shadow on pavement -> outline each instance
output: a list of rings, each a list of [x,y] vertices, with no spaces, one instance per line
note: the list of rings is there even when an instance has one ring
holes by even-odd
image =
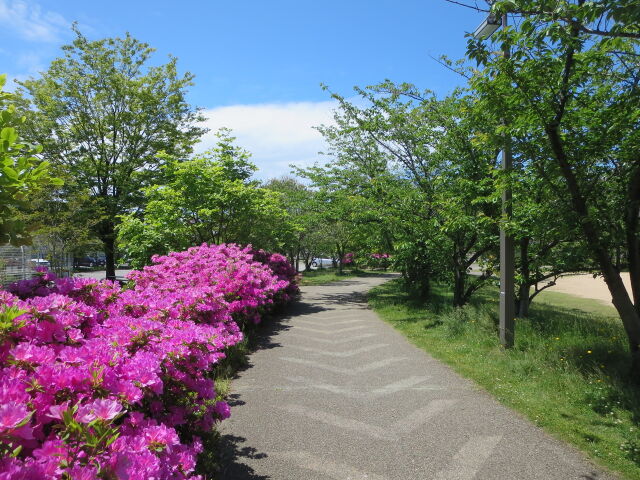
[[[220,480],[267,480],[272,477],[267,476],[257,475],[254,470],[243,462],[243,459],[260,459],[268,457],[265,453],[259,453],[255,448],[241,445],[246,442],[246,438],[232,435],[222,435],[219,440],[219,447],[220,464],[223,465],[219,474],[216,478]]]
[[[367,295],[367,291],[359,292],[355,292],[341,293],[337,291],[325,293],[312,293],[315,302],[319,301],[330,305],[354,307],[364,309],[368,308]],[[342,287],[362,285],[367,286],[367,282],[357,278],[352,278],[324,285],[313,286],[306,288],[328,287]],[[302,312],[292,311],[292,316],[294,312],[299,319],[305,314],[315,313],[321,311],[332,311],[336,308],[319,307],[316,305],[307,304],[308,312]],[[372,277],[391,280],[400,276],[396,273],[370,273],[366,276],[372,279]]]
[[[331,293],[323,294],[318,297],[321,301],[334,303],[341,306],[346,306],[360,308],[367,308],[367,295],[363,292],[352,292],[348,293]]]
[[[298,318],[327,310],[326,308],[302,301],[296,301],[279,313],[275,314],[264,323],[248,332],[250,340],[250,350],[254,351],[262,349],[269,349],[282,346],[273,339],[281,332],[288,330],[292,327],[287,323],[294,318]],[[247,367],[249,369],[250,363]]]
[[[330,305],[334,302],[341,305],[349,304],[358,308],[367,308],[367,299],[365,293],[337,293],[315,295],[309,302],[300,300],[290,305],[286,309],[275,315],[266,322],[249,332],[251,351],[282,347],[277,338],[280,332],[288,330],[292,327],[289,322],[295,319],[299,320],[305,316],[325,311],[330,312],[335,309],[317,305],[318,300],[325,301]],[[266,453],[257,451],[254,447],[243,445],[247,440],[243,437],[227,434],[221,435],[216,446],[218,462],[220,466],[220,472],[215,478],[221,480],[268,480],[273,477],[257,475],[251,466],[246,464],[247,460],[263,459],[267,457]],[[240,406],[245,404],[240,393],[231,393],[227,400],[230,406]],[[342,281],[341,285],[359,285],[364,283],[355,279]],[[235,370],[236,374],[252,367],[252,363],[248,362]],[[377,274],[376,277],[389,278],[395,278],[395,274]]]
[[[240,394],[235,393],[233,394],[228,395],[226,401],[229,406],[232,407],[243,405],[247,403],[240,399]]]

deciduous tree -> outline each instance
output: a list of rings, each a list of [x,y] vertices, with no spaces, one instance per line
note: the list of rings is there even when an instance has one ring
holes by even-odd
[[[510,59],[492,54],[494,47],[487,42],[469,40],[468,54],[485,67],[473,80],[473,85],[480,95],[491,100],[485,104],[497,114],[505,109],[514,113],[507,133],[514,137],[530,137],[544,147],[549,154],[532,160],[539,174],[552,186],[559,178],[561,187],[553,195],[565,206],[556,212],[576,230],[589,249],[591,259],[604,278],[628,336],[632,360],[632,377],[640,382],[640,189],[640,45],[639,10],[633,1],[535,0],[498,0],[491,8],[496,15],[507,13],[520,16],[519,26],[502,31],[495,36],[495,41],[511,45],[513,53]],[[631,289],[627,290],[622,280],[615,253],[623,249],[631,280]]]
[[[80,189],[88,191],[92,198],[91,205],[99,208],[101,221],[95,226],[95,233],[102,242],[106,257],[107,278],[114,278],[115,230],[119,216],[139,206],[142,199],[142,187],[157,183],[165,157],[157,156],[160,151],[179,157],[190,152],[193,144],[205,131],[196,124],[201,119],[198,112],[188,104],[185,97],[187,87],[192,83],[193,74],[178,75],[176,58],[171,58],[165,65],[149,66],[153,49],[127,34],[124,38],[112,38],[90,41],[74,26],[75,38],[72,43],[63,47],[64,55],[51,63],[50,67],[37,78],[20,82],[23,94],[35,108],[35,114],[29,116],[28,138],[45,146],[41,156],[47,160],[65,167]]]
[[[218,132],[218,144],[212,149],[187,160],[169,159],[163,169],[164,183],[144,188],[145,206],[140,212],[132,212],[122,217],[122,224],[118,227],[120,243],[136,267],[149,263],[151,255],[168,253],[204,243],[230,243],[251,244],[255,247],[280,252],[292,236],[294,227],[278,193],[261,187],[258,182],[250,179],[256,168],[249,160],[249,153],[234,144],[228,130]]]

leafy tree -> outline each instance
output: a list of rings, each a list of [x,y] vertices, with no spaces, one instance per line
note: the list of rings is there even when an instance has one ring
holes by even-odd
[[[340,275],[343,271],[343,259],[347,253],[368,254],[381,237],[384,224],[379,202],[371,193],[371,186],[365,175],[352,167],[346,162],[338,158],[323,166],[316,165],[305,169],[296,169],[297,174],[312,181],[313,194],[310,198],[310,224],[312,228],[306,242],[320,255],[331,255]],[[379,244],[373,250],[379,249]]]
[[[166,157],[157,156],[160,151],[179,157],[188,153],[196,140],[205,132],[195,124],[202,118],[185,100],[186,89],[192,82],[192,74],[178,75],[175,57],[160,66],[148,66],[153,49],[129,36],[90,41],[74,26],[76,37],[72,43],[63,47],[64,56],[55,60],[39,78],[20,82],[23,95],[27,96],[37,112],[29,117],[27,137],[45,146],[41,157],[66,168],[78,189],[91,193],[91,208],[98,207],[100,221],[95,226],[95,233],[102,242],[106,257],[107,278],[114,278],[115,230],[119,216],[142,205],[142,187],[157,183]]]
[[[14,95],[2,91],[6,81],[6,75],[2,74],[0,78],[0,244],[9,242],[14,245],[22,245],[30,243],[31,239],[30,230],[19,214],[17,210],[26,206],[27,194],[51,185],[61,185],[61,180],[50,176],[48,162],[39,160],[36,156],[42,152],[42,147],[29,144],[24,141],[18,131],[23,129],[25,118],[17,113]]]
[[[64,186],[37,190],[28,193],[26,206],[21,213],[21,217],[26,225],[32,226],[36,244],[46,247],[51,263],[51,269],[60,276],[64,276],[66,265],[64,259],[68,256],[76,256],[91,250],[100,249],[100,243],[93,233],[95,225],[100,221],[99,211],[90,209],[91,199],[87,192],[82,192],[78,187],[73,186],[74,180],[65,172],[56,173],[64,182]]]
[[[118,228],[121,245],[136,267],[147,264],[152,254],[165,254],[173,250],[181,250],[204,243],[251,243],[257,248],[281,251],[291,236],[294,228],[277,192],[259,187],[259,183],[250,179],[256,168],[249,160],[249,153],[233,144],[234,138],[230,136],[228,130],[218,132],[218,143],[214,148],[189,160],[170,160],[163,168],[164,184],[151,186],[144,189],[146,202],[143,212],[124,215]]]
[[[558,213],[567,208],[565,199],[554,194],[562,188],[557,179],[543,178],[536,169],[540,158],[548,158],[548,153],[538,139],[527,137],[514,142],[515,161],[513,179],[511,186],[513,193],[513,215],[510,224],[506,225],[515,239],[516,253],[516,312],[519,317],[528,317],[530,304],[539,293],[554,285],[560,276],[573,272],[595,271],[576,226],[565,220],[564,215]]]
[[[316,252],[317,244],[314,240],[318,226],[314,219],[314,206],[315,192],[291,176],[284,176],[280,178],[272,179],[265,183],[265,188],[279,193],[283,204],[291,220],[293,228],[291,237],[284,247],[291,263],[297,270],[300,262],[304,262],[305,270],[309,269]]]
[[[511,58],[494,57],[489,43],[470,40],[468,54],[486,67],[473,80],[473,86],[487,101],[485,106],[497,115],[505,109],[514,113],[507,132],[514,137],[530,137],[545,148],[547,155],[532,160],[540,176],[552,187],[559,180],[561,188],[554,191],[555,200],[564,206],[556,211],[576,230],[587,247],[592,261],[603,276],[628,336],[632,360],[632,377],[640,382],[640,174],[640,91],[639,46],[640,32],[636,2],[586,1],[509,0],[496,2],[491,9],[498,15],[508,12],[522,15],[518,28],[509,28],[496,35],[495,41],[511,44],[513,52]],[[615,252],[623,250],[631,280],[631,291],[626,289],[621,277]]]
[[[470,266],[494,251],[497,244],[496,205],[490,194],[493,188],[493,172],[496,160],[495,146],[483,140],[482,131],[493,123],[475,109],[471,100],[458,94],[440,101],[429,92],[423,93],[411,85],[386,83],[358,91],[370,106],[360,109],[336,94],[341,110],[336,117],[337,127],[324,129],[325,135],[353,166],[378,178],[391,175],[409,182],[415,193],[409,197],[415,202],[412,210],[404,213],[406,219],[411,219],[415,223],[405,230],[421,235],[404,240],[401,257],[411,264],[417,260],[423,266],[407,265],[406,271],[425,271],[435,278],[448,278],[454,289],[454,305],[464,305],[471,296],[492,274],[488,269],[479,276],[469,276]],[[425,284],[423,291],[428,291],[428,279],[421,279]]]

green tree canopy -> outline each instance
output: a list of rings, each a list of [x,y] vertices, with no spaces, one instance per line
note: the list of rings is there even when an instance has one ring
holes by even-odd
[[[499,0],[491,6],[495,14],[507,13],[520,17],[519,25],[500,31],[495,37],[495,42],[511,45],[511,58],[496,56],[491,42],[469,39],[468,55],[484,67],[472,78],[471,84],[483,102],[484,108],[499,117],[509,112],[507,135],[538,145],[540,152],[531,158],[531,167],[545,183],[552,202],[558,205],[556,214],[576,232],[587,247],[592,263],[603,276],[627,333],[633,361],[633,377],[640,382],[640,133],[640,67],[640,28],[638,2],[627,1],[541,0]],[[619,270],[620,266],[628,266],[632,289],[625,289]],[[619,251],[623,251],[624,265],[617,261]]]
[[[25,142],[21,135],[24,126],[25,118],[17,112],[14,95],[3,91],[7,76],[3,74],[0,78],[0,244],[9,243],[20,245],[29,243],[31,238],[28,226],[18,214],[17,209],[25,207],[28,192],[33,192],[49,185],[61,185],[62,181],[49,175],[49,162],[38,160],[37,155],[42,153],[42,147]]]
[[[35,108],[35,114],[28,116],[28,138],[44,146],[43,158],[66,168],[79,188],[90,193],[92,200],[91,208],[98,207],[100,219],[94,231],[103,244],[107,260],[107,277],[114,277],[114,252],[115,232],[118,216],[142,204],[142,187],[157,183],[165,157],[158,156],[159,151],[179,157],[189,153],[193,144],[206,131],[196,125],[202,117],[185,101],[186,90],[193,80],[192,74],[178,75],[176,58],[163,65],[149,66],[153,48],[129,36],[90,41],[74,26],[76,37],[72,43],[63,47],[64,56],[56,59],[40,77],[20,82],[21,92]]]
[[[257,248],[281,251],[293,234],[294,227],[278,193],[261,187],[250,178],[256,168],[249,160],[249,153],[234,144],[228,130],[224,129],[218,133],[218,144],[212,149],[187,160],[169,160],[163,168],[164,183],[144,188],[145,206],[143,212],[124,215],[119,229],[119,238],[123,249],[133,261],[134,266],[147,265],[152,254],[165,254],[172,250],[179,250],[203,243],[233,243],[250,244]]]
[[[388,81],[372,87],[357,90],[365,101],[365,107],[356,106],[338,95],[333,95],[341,104],[336,116],[336,126],[321,129],[338,157],[349,169],[358,171],[370,192],[395,210],[401,221],[394,222],[396,232],[402,232],[403,239],[397,260],[403,260],[402,268],[411,282],[424,284],[419,290],[428,292],[428,282],[434,279],[448,279],[454,287],[454,304],[463,305],[483,282],[492,276],[489,270],[478,277],[467,275],[471,266],[494,251],[497,241],[497,209],[495,199],[491,196],[494,186],[493,172],[496,164],[496,148],[485,133],[494,123],[475,108],[472,100],[459,92],[440,101],[430,91],[423,92],[409,84],[394,84]],[[404,212],[397,212],[397,206],[408,207]]]

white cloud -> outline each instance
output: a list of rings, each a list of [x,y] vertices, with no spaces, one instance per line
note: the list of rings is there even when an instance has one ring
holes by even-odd
[[[321,134],[313,128],[322,124],[333,124],[332,111],[338,106],[334,100],[322,102],[302,102],[227,106],[210,109],[203,112],[207,119],[206,125],[210,130],[196,150],[202,151],[215,145],[215,131],[222,127],[229,127],[237,139],[237,144],[252,153],[252,160],[258,167],[257,177],[265,179],[289,174],[291,169],[288,165],[308,166],[317,161],[322,161],[324,157],[317,152],[329,150]]]
[[[16,65],[18,66],[21,73],[14,74],[12,73],[7,73],[7,81],[3,90],[11,92],[15,91],[17,87],[16,81],[23,81],[27,80],[33,76],[37,76],[39,72],[46,70],[45,63],[41,55],[36,52],[24,52],[16,55]]]
[[[0,0],[0,25],[4,28],[13,30],[26,40],[50,43],[59,41],[61,32],[69,29],[70,23],[63,16],[55,12],[49,11],[43,11],[39,5],[33,2],[25,0]]]

